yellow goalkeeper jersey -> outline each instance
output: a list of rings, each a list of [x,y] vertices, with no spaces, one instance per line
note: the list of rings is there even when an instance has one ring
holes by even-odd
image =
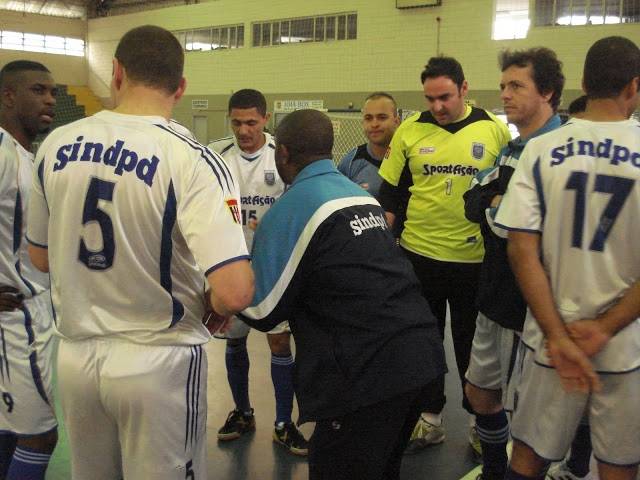
[[[466,106],[465,114],[461,120],[447,125],[439,125],[430,112],[417,113],[404,121],[396,131],[378,174],[391,184],[397,187],[403,167],[408,164],[414,184],[409,189],[410,197],[407,209],[407,218],[400,242],[403,247],[417,254],[442,261],[477,263],[483,260],[484,250],[479,225],[468,221],[464,215],[463,197],[476,173],[492,165],[501,149],[511,138],[507,126],[492,114],[482,109]]]

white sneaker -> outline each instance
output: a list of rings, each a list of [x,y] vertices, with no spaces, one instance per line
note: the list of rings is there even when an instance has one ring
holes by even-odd
[[[482,448],[479,436],[475,425],[470,427],[469,432],[468,440],[471,447],[474,456],[474,460],[478,463],[482,463]]]
[[[406,449],[404,453],[409,454],[415,453],[431,445],[442,443],[445,439],[445,432],[442,424],[438,426],[428,422],[421,416],[418,421],[413,431]]]
[[[585,477],[580,477],[571,472],[567,465],[566,461],[553,465],[549,470],[546,475],[546,479],[553,480],[587,480],[591,478],[589,472]]]

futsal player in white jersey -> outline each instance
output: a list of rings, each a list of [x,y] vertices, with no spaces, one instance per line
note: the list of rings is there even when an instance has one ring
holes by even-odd
[[[20,60],[6,64],[0,71],[0,395],[0,478],[10,480],[25,479],[44,480],[50,456],[57,442],[57,424],[54,413],[51,383],[52,319],[48,277],[35,269],[29,260],[25,238],[27,205],[30,193],[33,171],[33,155],[30,151],[32,143],[38,134],[47,132],[53,119],[57,87],[48,69],[40,63]]]
[[[208,145],[223,156],[239,183],[241,196],[241,213],[244,232],[248,247],[252,247],[254,231],[261,218],[280,195],[284,192],[285,186],[277,171],[275,163],[275,140],[264,129],[270,117],[265,98],[261,92],[251,89],[242,89],[231,95],[228,104],[228,113],[234,135]],[[276,403],[276,416],[273,440],[297,455],[307,455],[308,449],[307,441],[296,427],[291,418],[294,398],[293,376],[294,362],[290,345],[290,331],[288,322],[284,322],[266,334],[271,353],[271,373]],[[233,318],[227,331],[219,337],[227,339],[225,358],[229,383],[235,405],[224,424],[218,431],[218,439],[224,441],[233,440],[248,432],[255,430],[254,411],[251,407],[248,388],[249,360],[246,343],[250,328],[237,318]]]
[[[640,48],[624,37],[609,37],[597,41],[587,52],[582,83],[589,101],[583,119],[572,119],[563,127],[530,141],[523,153],[498,212],[496,222],[510,230],[508,252],[515,273],[529,308],[522,339],[526,349],[512,428],[514,442],[513,455],[506,480],[543,478],[548,462],[563,459],[584,412],[589,418],[594,455],[598,461],[600,480],[635,479],[640,458],[640,416],[637,412],[637,400],[640,395],[640,251],[633,242],[640,237],[640,123],[627,119],[640,103]]]
[[[32,261],[43,271],[50,269],[57,331],[61,338],[57,362],[62,408],[71,448],[72,478],[81,480],[148,479],[206,479],[207,355],[202,347],[211,337],[201,320],[208,302],[219,317],[228,316],[248,304],[253,294],[253,279],[239,217],[237,183],[220,156],[168,127],[172,108],[185,90],[182,47],[171,33],[156,26],[142,26],[129,31],[119,42],[113,63],[112,95],[115,108],[57,129],[45,139],[38,153],[29,214],[28,236]],[[203,271],[212,292],[205,300]]]

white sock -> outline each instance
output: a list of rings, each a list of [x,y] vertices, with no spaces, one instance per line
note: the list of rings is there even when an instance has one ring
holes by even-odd
[[[423,412],[421,415],[423,420],[430,424],[431,424],[437,427],[441,426],[443,418],[441,413],[436,414],[427,412]]]

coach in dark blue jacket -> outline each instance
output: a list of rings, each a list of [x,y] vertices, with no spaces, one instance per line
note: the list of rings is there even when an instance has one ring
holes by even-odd
[[[315,110],[302,110],[288,114],[276,131],[276,163],[280,176],[291,186],[264,216],[255,235],[253,249],[253,266],[256,276],[256,293],[251,307],[243,312],[244,319],[253,327],[266,331],[289,318],[297,349],[295,383],[301,422],[317,421],[309,448],[310,480],[327,479],[398,479],[402,454],[421,411],[431,381],[446,370],[441,339],[411,266],[397,246],[387,226],[383,211],[375,199],[337,171],[331,158],[333,131],[329,117]]]

